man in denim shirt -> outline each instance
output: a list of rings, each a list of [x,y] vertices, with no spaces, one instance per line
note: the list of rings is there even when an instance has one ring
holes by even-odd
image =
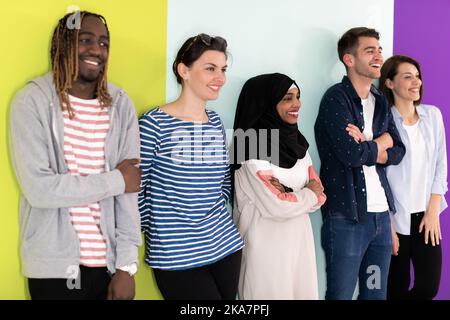
[[[341,38],[338,43],[339,58],[345,65],[347,72],[342,81],[328,89],[322,99],[315,127],[315,135],[321,162],[321,177],[328,199],[322,209],[324,221],[322,228],[322,244],[326,254],[327,272],[327,286],[326,299],[351,299],[359,278],[359,299],[386,299],[387,277],[391,254],[391,236],[389,212],[395,212],[393,197],[385,173],[386,166],[399,164],[405,153],[405,149],[394,123],[386,98],[372,85],[372,80],[380,78],[380,70],[383,62],[382,49],[379,44],[379,35],[377,31],[362,27],[349,29]]]

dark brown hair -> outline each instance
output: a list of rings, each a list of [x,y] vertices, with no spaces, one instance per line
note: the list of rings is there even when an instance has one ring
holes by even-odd
[[[415,60],[407,56],[401,55],[395,55],[385,61],[381,69],[381,76],[379,80],[379,90],[384,93],[388,100],[391,106],[395,104],[394,96],[392,90],[386,86],[386,80],[389,79],[393,81],[398,72],[398,68],[400,64],[405,63],[409,63],[415,66],[419,73],[419,79],[422,80],[422,75],[419,63]],[[417,101],[413,101],[415,106],[419,105],[421,101],[423,92],[423,81],[420,90],[420,97]]]
[[[179,74],[177,68],[178,64],[182,63],[189,67],[202,55],[205,51],[212,50],[218,51],[224,53],[227,58],[227,44],[226,40],[220,37],[213,37],[203,33],[189,38],[188,38],[181,47],[178,52],[174,62],[173,61],[172,69],[176,77],[178,83],[182,85],[182,78]]]
[[[374,29],[363,27],[357,27],[349,30],[344,33],[338,42],[338,53],[340,61],[344,63],[343,56],[348,53],[355,55],[356,49],[358,45],[360,37],[368,37],[375,38],[379,41],[379,33]]]
[[[66,108],[70,118],[73,118],[74,114],[69,101],[68,91],[72,86],[73,82],[78,78],[78,41],[79,27],[68,28],[68,19],[73,19],[74,15],[79,14],[80,20],[80,24],[85,16],[93,16],[98,18],[102,21],[106,28],[109,36],[109,31],[104,17],[98,14],[85,11],[69,13],[60,19],[54,31],[52,38],[50,51],[54,84],[61,104],[62,109]],[[106,107],[111,105],[112,99],[107,90],[107,63],[105,63],[104,69],[97,84],[97,97],[101,105]]]

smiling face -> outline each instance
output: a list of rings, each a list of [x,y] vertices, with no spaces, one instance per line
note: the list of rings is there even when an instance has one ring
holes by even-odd
[[[420,100],[420,90],[422,83],[421,76],[417,68],[413,64],[409,63],[402,63],[398,65],[397,72],[393,80],[387,79],[386,82],[386,87],[392,90],[393,95],[396,105],[400,99],[408,102],[414,102]]]
[[[109,46],[109,38],[107,29],[101,20],[94,16],[85,16],[82,22],[78,37],[78,61],[79,65],[78,74],[78,80],[85,82],[97,82],[108,60]]]
[[[216,100],[222,87],[226,81],[227,60],[224,53],[216,50],[206,50],[189,68],[182,63],[178,64],[178,71],[183,80],[183,90],[189,90],[200,99],[204,101],[212,100]]]
[[[281,119],[285,122],[289,124],[296,124],[298,119],[298,113],[301,106],[300,93],[297,87],[292,87],[294,88],[289,89],[280,102],[277,104],[276,109]]]
[[[354,54],[348,53],[344,55],[344,61],[349,71],[361,77],[367,78],[371,80],[380,78],[381,74],[381,67],[383,63],[382,48],[379,44],[379,42],[376,38],[372,37],[360,37],[358,40],[358,45],[356,49]]]

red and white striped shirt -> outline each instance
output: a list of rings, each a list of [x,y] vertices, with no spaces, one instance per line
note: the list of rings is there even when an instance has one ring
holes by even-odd
[[[109,129],[109,116],[107,107],[102,109],[97,99],[91,100],[84,100],[69,95],[70,102],[75,115],[74,119],[70,119],[67,110],[63,111],[64,123],[64,152],[65,160],[69,168],[69,172],[73,175],[82,176],[92,174],[98,174],[105,171],[105,139]],[[98,202],[75,207],[69,209],[71,220],[80,241],[80,264],[89,267],[102,267],[106,266],[106,241],[100,229],[100,221],[102,213]]]

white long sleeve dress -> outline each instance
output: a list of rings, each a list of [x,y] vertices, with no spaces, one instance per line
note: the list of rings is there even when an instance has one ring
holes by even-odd
[[[266,161],[252,159],[243,163],[240,169],[235,172],[235,198],[233,214],[233,219],[246,243],[243,252],[239,288],[239,297],[244,300],[253,299],[290,299],[311,300],[318,299],[318,289],[315,250],[313,234],[309,214],[317,210],[325,202],[325,197],[317,197],[314,192],[304,186],[312,179],[320,181],[312,166],[310,155],[307,153],[303,159],[298,160],[294,167],[286,169],[278,167]],[[269,180],[273,175],[284,185],[293,189],[292,193],[282,193],[272,186]]]

